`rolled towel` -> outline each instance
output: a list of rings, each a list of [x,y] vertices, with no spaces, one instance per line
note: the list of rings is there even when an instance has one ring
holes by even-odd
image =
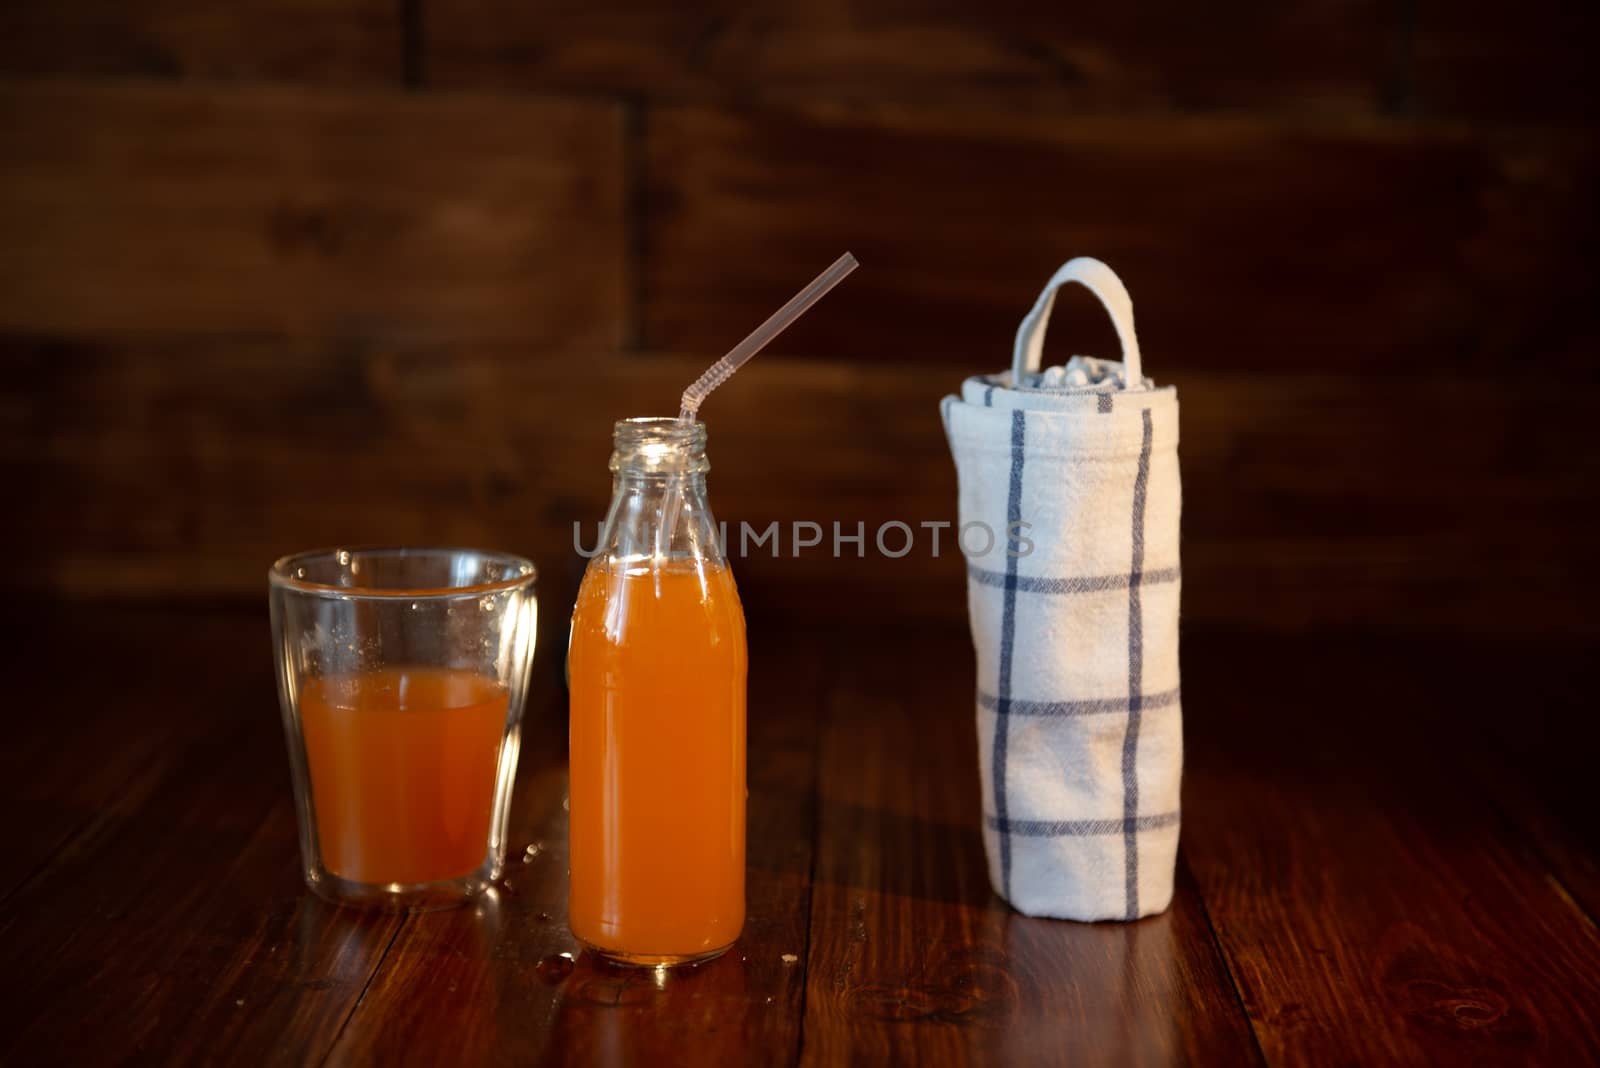
[[[1057,271],[1018,330],[1010,372],[972,377],[940,406],[958,472],[961,543],[968,562],[968,608],[977,664],[977,716],[985,846],[993,888],[1023,914],[1078,920],[1130,920],[1164,911],[1172,897],[1179,830],[1182,745],[1178,647],[1180,490],[1177,391],[1144,380],[1129,296],[1117,276],[1101,261],[1079,257]],[[1045,326],[1057,289],[1070,281],[1086,285],[1109,310],[1123,347],[1122,362],[1076,357],[1063,368],[1038,370]]]

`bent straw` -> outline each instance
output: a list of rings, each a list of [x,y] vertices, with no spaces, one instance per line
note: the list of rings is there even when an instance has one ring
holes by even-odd
[[[851,253],[846,252],[724,356],[709,367],[682,393],[679,423],[692,423],[707,396],[860,265]],[[682,499],[679,475],[675,473],[669,478],[662,520],[658,531],[656,561],[664,559],[681,510]]]
[[[773,314],[733,349],[713,364],[683,392],[679,421],[692,421],[707,396],[835,286],[860,265],[851,253],[847,252]]]

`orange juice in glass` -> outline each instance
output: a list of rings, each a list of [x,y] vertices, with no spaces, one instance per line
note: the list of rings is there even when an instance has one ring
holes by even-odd
[[[300,708],[320,855],[331,876],[361,884],[414,884],[467,876],[484,862],[509,701],[508,688],[473,670],[410,666],[325,675],[305,681]]]
[[[746,772],[745,743],[747,653],[743,610],[705,498],[705,424],[645,418],[617,423],[612,461],[614,492],[598,553],[590,562],[575,606],[570,647],[570,927],[589,949],[616,962],[652,965],[688,963],[716,956],[736,941],[744,921]],[[672,495],[681,500],[670,534],[663,534],[663,514]]]
[[[332,550],[285,557],[268,574],[278,681],[296,799],[305,879],[314,892],[340,903],[423,910],[460,903],[485,890],[503,867],[506,822],[519,745],[519,725],[537,628],[534,565],[518,557],[467,550],[395,548]]]

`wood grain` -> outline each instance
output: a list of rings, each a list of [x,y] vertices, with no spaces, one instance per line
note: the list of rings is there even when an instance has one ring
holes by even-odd
[[[961,638],[903,631],[874,640],[870,655],[846,655],[831,697],[821,745],[816,880],[812,893],[805,1058],[808,1063],[1178,1063],[1202,1058],[1229,1064],[1258,1063],[1260,1057],[1191,883],[1185,878],[1170,912],[1135,924],[1072,924],[1014,914],[990,889],[980,836],[970,650]]]
[[[1540,0],[1518,6],[1514,22],[1506,21],[1504,8],[1477,0],[1454,3],[1418,5],[1412,35],[1414,97],[1408,104],[1417,114],[1463,116],[1482,120],[1556,122],[1583,125],[1592,124],[1592,101],[1600,84],[1588,47],[1600,26],[1593,6]]]
[[[275,556],[312,545],[356,542],[472,543],[530,553],[541,563],[547,605],[570,605],[581,563],[573,547],[575,521],[587,546],[607,503],[610,424],[615,418],[666,411],[708,358],[531,353],[519,346],[428,346],[106,335],[79,343],[20,336],[0,339],[0,471],[23,503],[27,521],[6,527],[10,587],[91,596],[259,596],[263,572]],[[1392,376],[1379,387],[1340,376],[1180,372],[1186,618],[1295,628],[1365,621],[1483,631],[1595,633],[1584,560],[1600,529],[1591,489],[1600,470],[1600,448],[1587,433],[1591,404],[1583,389],[1554,390],[1526,376]],[[926,528],[903,559],[886,559],[872,542],[881,523],[954,520],[955,474],[935,412],[957,376],[934,365],[765,360],[721,391],[709,419],[712,505],[737,541],[742,521],[756,534],[779,522],[782,555],[752,545],[735,559],[747,607],[757,617],[833,619],[829,590],[869,596],[888,619],[965,621],[963,565],[946,530],[936,557]],[[825,544],[794,556],[794,522],[821,523]],[[832,523],[846,535],[865,525],[864,557],[847,543],[832,557]]]
[[[1289,9],[1260,1],[1199,14],[1174,3],[1136,13],[1114,8],[1053,8],[1011,0],[978,8],[926,0],[856,7],[783,2],[752,9],[725,1],[666,6],[611,2],[547,4],[536,9],[490,0],[454,0],[428,5],[427,67],[440,84],[624,92],[653,99],[705,99],[772,104],[834,99],[867,109],[881,103],[932,105],[980,110],[1150,110],[1248,107],[1301,112],[1369,112],[1381,106],[1387,85],[1401,74],[1393,44],[1399,12],[1365,1]]]
[[[246,1059],[253,1062],[297,1063],[320,1056],[353,1006],[399,920],[337,910],[306,894],[302,880],[264,621],[261,615],[113,610],[78,627],[63,614],[45,632],[64,645],[79,641],[96,693],[63,692],[54,672],[20,676],[15,709],[45,720],[31,729],[71,756],[83,785],[57,789],[56,803],[91,807],[87,820],[7,902],[0,919],[0,993],[6,1007],[0,1057],[10,1063],[104,1064],[140,1055],[161,1062]],[[9,798],[51,791],[59,780],[47,756],[36,773],[13,768],[4,785],[9,818],[31,815]],[[97,648],[116,641],[140,652],[133,666],[109,648],[100,674]],[[89,715],[79,729],[78,707],[98,704],[115,715]],[[125,775],[129,759],[143,766]]]
[[[777,354],[942,363],[971,370],[1007,366],[1017,323],[1055,267],[1072,255],[1093,254],[1114,265],[1136,298],[1140,339],[1150,374],[1160,380],[1194,370],[1377,372],[1506,367],[1536,351],[1547,366],[1586,368],[1600,332],[1580,251],[1596,233],[1598,219],[1586,194],[1597,165],[1593,142],[1577,133],[1477,132],[1455,127],[1359,122],[1306,125],[1254,119],[1136,118],[1053,120],[998,116],[969,120],[917,111],[865,119],[849,108],[821,109],[805,118],[664,107],[646,116],[643,335],[648,348],[719,351],[847,247],[864,266],[820,308],[773,343]],[[1086,293],[1071,293],[1058,306],[1045,357],[1058,362],[1075,351],[1113,357],[1118,350],[1104,314]]]
[[[1507,642],[1477,654],[1485,666],[1474,672],[1471,708],[1511,710],[1515,713],[1480,716],[1482,737],[1469,744],[1459,739],[1461,771],[1475,783],[1478,796],[1489,800],[1508,827],[1515,828],[1554,875],[1560,893],[1568,894],[1592,923],[1600,925],[1600,809],[1589,802],[1591,756],[1600,746],[1600,722],[1587,711],[1593,702],[1585,667],[1593,652],[1564,641],[1547,650],[1526,642]],[[1447,647],[1430,651],[1433,662],[1446,661],[1456,654]],[[1526,662],[1545,665],[1535,672],[1518,669]]]
[[[500,892],[477,908],[411,917],[385,959],[384,967],[341,1035],[329,1061],[335,1064],[389,1063],[444,1043],[463,1061],[502,1059],[553,1064],[622,1064],[789,1063],[798,1049],[810,885],[814,810],[815,736],[822,664],[816,637],[793,633],[753,645],[751,662],[747,922],[739,943],[720,959],[671,974],[609,966],[584,953],[566,928],[565,694],[553,690],[526,738],[511,840],[516,849],[536,847],[526,863],[512,863]],[[559,645],[545,666],[559,663]]]
[[[79,607],[34,617],[32,642],[10,645],[41,671],[17,673],[14,711],[50,710],[12,723],[32,759],[7,762],[0,784],[7,831],[58,803],[89,817],[6,899],[0,922],[0,1056],[8,1063],[474,1061],[722,1063],[1027,1063],[1099,1060],[1183,1063],[1568,1063],[1600,1053],[1599,936],[1565,860],[1584,857],[1594,817],[1562,806],[1581,796],[1592,739],[1586,674],[1593,643],[1322,630],[1293,635],[1187,626],[1184,643],[1188,762],[1178,892],[1170,912],[1133,925],[1082,925],[1025,919],[990,894],[978,834],[970,656],[961,628],[757,627],[752,646],[750,924],[738,949],[711,965],[665,977],[560,960],[576,947],[564,928],[564,706],[559,677],[562,619],[547,613],[527,715],[512,844],[541,847],[476,908],[399,919],[329,908],[303,890],[261,612],[191,605]],[[80,644],[105,651],[77,669],[122,717],[77,710],[88,699],[49,656]],[[74,784],[50,758],[52,745],[81,771]]]
[[[1243,646],[1221,634],[1185,643],[1185,706],[1191,723],[1212,726],[1190,731],[1184,802],[1184,847],[1267,1059],[1306,1064],[1583,1062],[1600,1055],[1600,988],[1592,965],[1600,951],[1596,928],[1552,877],[1525,832],[1497,812],[1492,795],[1480,793],[1462,753],[1489,754],[1479,723],[1519,714],[1516,705],[1498,706],[1482,679],[1527,677],[1507,655],[1518,648],[1445,644],[1416,646],[1324,635],[1313,641],[1259,640]],[[1565,729],[1523,728],[1545,753],[1563,744]],[[1248,656],[1252,669],[1241,676],[1240,655]],[[1589,718],[1570,707],[1568,723]]]
[[[11,86],[0,91],[0,242],[9,252],[0,268],[0,325],[7,329],[166,331],[178,334],[258,333],[359,339],[478,337],[612,346],[621,337],[621,114],[608,103],[206,88]]]
[[[232,80],[263,79],[334,83],[379,82],[398,83],[401,71],[401,29],[398,6],[385,0],[293,0],[289,3],[239,0],[226,4],[208,4],[194,0],[143,0],[108,5],[90,0],[22,0],[0,7],[0,73],[10,76],[125,76]]]
[[[52,603],[14,614],[4,633],[8,663],[28,666],[24,691],[6,725],[7,744],[0,752],[0,782],[7,785],[0,822],[8,846],[0,860],[0,899],[6,898],[41,871],[75,837],[127,818],[158,788],[190,748],[208,736],[218,726],[205,708],[233,684],[205,675],[192,681],[193,703],[176,703],[149,688],[128,685],[128,680],[145,678],[165,647],[172,663],[171,642],[182,642],[185,654],[203,662],[232,657],[240,645],[241,628],[238,616],[197,634],[183,610],[141,611],[110,607],[86,611]],[[64,723],[70,723],[79,741],[75,745],[63,737]],[[130,636],[128,632],[136,624],[144,630]]]
[[[834,5],[515,5],[479,0],[20,1],[0,7],[0,463],[13,518],[0,529],[10,712],[0,756],[0,1063],[244,1063],[1532,1063],[1600,1062],[1600,823],[1591,798],[1596,577],[1596,351],[1593,6],[1339,3],[1055,12],[1015,0]],[[870,544],[879,523],[953,520],[956,484],[935,406],[963,374],[1005,366],[1016,322],[1054,266],[1078,252],[1107,258],[1135,292],[1148,370],[1182,397],[1188,775],[1177,896],[1169,913],[1134,925],[1062,925],[1015,915],[989,892],[980,843],[962,561],[949,545],[885,561]],[[750,927],[734,953],[663,980],[582,957],[565,928],[564,618],[581,568],[571,529],[602,514],[611,420],[670,409],[683,384],[845,247],[865,268],[722,393],[709,413],[716,514],[783,531],[784,551],[735,560],[752,628]],[[261,573],[283,551],[339,542],[476,543],[529,553],[540,562],[543,623],[513,816],[513,847],[537,846],[477,908],[400,919],[332,909],[304,891],[269,663]],[[1061,298],[1045,355],[1114,354],[1115,336],[1088,295]],[[868,530],[865,558],[788,550],[796,520]]]

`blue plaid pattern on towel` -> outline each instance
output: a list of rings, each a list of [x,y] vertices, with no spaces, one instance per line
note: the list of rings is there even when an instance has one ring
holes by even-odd
[[[1133,919],[1165,910],[1172,896],[1178,837],[1182,742],[1178,646],[1180,489],[1176,392],[1170,388],[1119,388],[1122,364],[1077,360],[1091,370],[1088,383],[1066,387],[1037,374],[975,376],[941,406],[960,482],[960,524],[983,523],[996,533],[993,551],[976,557],[984,538],[967,537],[969,614],[977,658],[977,711],[986,849],[993,887],[1023,913],[1080,920]]]

